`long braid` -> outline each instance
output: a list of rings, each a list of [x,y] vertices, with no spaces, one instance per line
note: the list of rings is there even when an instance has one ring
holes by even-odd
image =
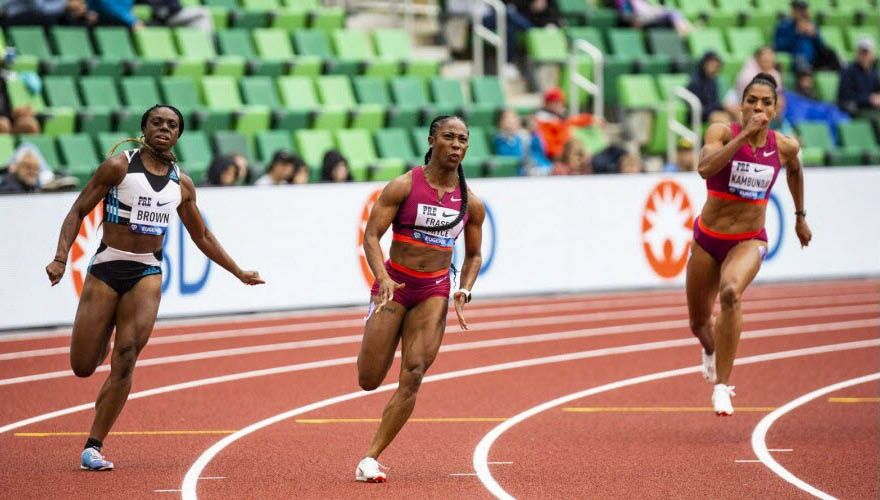
[[[453,228],[461,222],[467,213],[468,207],[468,190],[463,168],[460,162],[457,168],[457,172],[459,179],[459,186],[461,193],[461,209],[457,217],[448,223],[436,226],[404,225],[400,226],[404,228],[426,231],[445,231]],[[447,120],[452,119],[457,119],[467,124],[462,118],[452,115],[442,115],[435,118],[430,124],[429,135],[434,136],[440,125]],[[429,148],[425,156],[425,165],[429,164],[432,154],[432,148]]]

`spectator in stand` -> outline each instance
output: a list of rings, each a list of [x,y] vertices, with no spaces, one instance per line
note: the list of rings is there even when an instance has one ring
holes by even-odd
[[[687,86],[687,90],[695,94],[702,104],[702,121],[711,123],[718,121],[730,120],[728,113],[723,107],[719,97],[718,75],[721,68],[721,59],[715,51],[707,51],[702,57]]]
[[[7,173],[0,181],[0,193],[33,193],[39,191],[40,187],[40,162],[36,155],[31,151],[24,151],[17,159],[12,162]]]
[[[582,142],[575,138],[573,138],[566,143],[560,160],[553,164],[553,175],[579,175],[591,173],[590,156]]]
[[[498,123],[498,129],[494,138],[494,150],[496,155],[520,158],[520,175],[549,175],[552,165],[548,158],[544,155],[543,146],[538,135],[523,128],[520,117],[514,110],[506,110],[501,113]]]
[[[535,26],[541,27],[550,26],[560,26],[560,16],[558,7],[555,0],[505,0],[505,2],[512,6]]]
[[[238,184],[240,168],[233,155],[221,155],[213,159],[207,172],[205,186],[233,186]]]
[[[146,0],[142,2],[151,5],[153,16],[151,22],[155,24],[171,27],[190,27],[195,28],[210,34],[214,32],[213,18],[208,7],[196,6],[182,7],[180,0]]]
[[[835,142],[837,142],[837,130],[840,123],[849,121],[849,116],[838,108],[836,104],[819,100],[815,90],[813,73],[807,69],[801,69],[797,74],[795,90],[784,90],[786,104],[781,119],[790,127],[794,127],[805,121],[815,122],[820,121],[826,123]],[[795,135],[793,129],[789,130],[784,128],[779,131],[788,135]]]
[[[291,184],[308,184],[310,181],[310,168],[301,158],[300,161],[294,165],[294,172],[291,179]]]
[[[599,124],[592,115],[584,113],[572,116],[568,116],[565,100],[565,95],[559,87],[551,87],[544,93],[544,107],[536,112],[534,118],[538,134],[544,144],[546,156],[552,160],[558,160],[561,156],[565,146],[572,137],[572,127],[580,127]]]
[[[342,154],[335,150],[330,150],[325,153],[322,164],[321,177],[321,182],[350,182],[354,180],[350,170],[347,159]]]
[[[794,91],[804,97],[814,100],[820,100],[815,87],[815,78],[813,72],[808,69],[802,69],[796,73],[795,87]]]
[[[682,138],[678,140],[676,147],[676,151],[674,163],[666,163],[663,167],[663,172],[682,172],[695,171],[693,143],[686,139]]]
[[[143,27],[144,23],[134,15],[133,10],[134,0],[87,0],[88,8],[98,14],[98,24],[103,25],[122,25],[134,29],[138,29]]]
[[[256,181],[253,185],[278,185],[291,183],[297,164],[304,164],[302,159],[284,150],[279,150],[274,154],[265,174]]]
[[[791,5],[791,17],[781,19],[775,28],[774,45],[775,50],[781,52],[787,52],[791,54],[795,71],[806,68],[817,70],[823,69],[840,70],[840,62],[837,54],[823,42],[818,28],[812,19],[808,4],[805,0],[792,0]]]
[[[45,26],[62,25],[94,24],[97,19],[96,13],[87,10],[84,0],[6,0],[0,8],[0,24],[5,26],[18,25],[41,25]]]
[[[880,75],[874,53],[874,43],[872,39],[866,37],[860,39],[857,44],[857,52],[854,60],[841,72],[838,93],[838,105],[844,110],[856,116],[875,116],[880,117]]]
[[[618,165],[618,169],[619,173],[624,174],[642,173],[644,169],[641,158],[638,154],[632,153],[627,153],[620,158]]]
[[[679,11],[648,0],[615,0],[614,4],[622,20],[626,23],[635,28],[671,27],[675,29],[680,36],[685,36],[694,28]]]
[[[765,46],[756,50],[753,56],[746,61],[737,77],[735,89],[734,104],[738,105],[739,103],[735,96],[742,96],[746,87],[758,73],[766,73],[772,75],[779,83],[777,87],[777,91],[783,90],[782,80],[782,76],[777,68],[775,51],[770,46]]]

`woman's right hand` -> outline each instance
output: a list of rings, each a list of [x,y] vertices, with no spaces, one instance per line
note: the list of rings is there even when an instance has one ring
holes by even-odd
[[[756,113],[751,116],[744,130],[744,135],[748,136],[753,135],[757,133],[762,129],[768,126],[769,122],[769,119],[765,113],[761,112],[762,113]]]
[[[57,260],[54,260],[46,266],[46,271],[49,279],[52,286],[55,286],[61,279],[65,271],[66,265]]]
[[[392,301],[396,290],[403,288],[405,284],[396,282],[389,277],[380,280],[379,289],[379,300],[375,312],[379,312],[388,302]]]

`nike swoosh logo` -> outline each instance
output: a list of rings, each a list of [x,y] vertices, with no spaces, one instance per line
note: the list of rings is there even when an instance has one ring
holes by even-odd
[[[760,169],[758,168],[754,168],[754,172],[757,173],[761,173],[767,170],[767,168]]]
[[[770,151],[768,152],[767,151],[763,152],[763,154],[764,157],[768,157],[774,154],[776,152],[774,151]]]
[[[166,201],[168,202],[162,203],[157,201],[157,207],[161,207],[166,205],[170,203],[172,202],[170,201]]]
[[[453,217],[457,215],[458,214],[448,214],[445,212],[443,212],[442,215],[444,217]]]
[[[440,283],[446,279],[446,277],[444,277],[438,280],[435,280],[435,284],[439,284]]]
[[[458,201],[462,201],[462,199],[460,198],[451,197],[450,200],[454,202]]]

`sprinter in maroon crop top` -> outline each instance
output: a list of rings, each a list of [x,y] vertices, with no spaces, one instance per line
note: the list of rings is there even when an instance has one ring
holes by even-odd
[[[367,452],[356,468],[356,481],[385,482],[386,476],[376,459],[395,437],[411,415],[422,378],[438,353],[444,333],[451,285],[449,273],[455,240],[464,233],[465,252],[460,279],[460,288],[453,295],[456,314],[462,329],[468,329],[462,310],[471,297],[470,291],[481,267],[481,228],[485,214],[483,204],[467,187],[461,165],[468,147],[469,132],[464,120],[454,116],[439,116],[431,122],[425,166],[417,167],[387,184],[373,207],[366,226],[363,247],[369,265],[376,279],[371,292],[371,300],[358,362],[359,385],[365,390],[374,390],[382,383],[393,361],[397,344],[401,344],[401,368],[398,388],[385,408],[380,425]],[[389,259],[384,261],[379,241],[392,223],[393,238]]]
[[[767,252],[767,237],[764,229],[766,205],[780,169],[785,166],[787,183],[794,202],[796,219],[795,230],[802,246],[808,246],[812,235],[805,218],[802,169],[798,157],[799,145],[796,140],[769,129],[768,124],[776,115],[777,99],[775,79],[769,74],[759,73],[745,89],[741,100],[742,122],[746,125],[713,123],[707,130],[698,168],[700,175],[707,181],[708,197],[701,214],[694,223],[694,239],[687,269],[687,297],[691,329],[702,345],[702,373],[707,382],[714,384],[712,400],[716,415],[732,415],[733,386],[728,385],[742,326],[741,297],[758,272]],[[720,313],[717,319],[711,315],[716,296],[720,297]]]

